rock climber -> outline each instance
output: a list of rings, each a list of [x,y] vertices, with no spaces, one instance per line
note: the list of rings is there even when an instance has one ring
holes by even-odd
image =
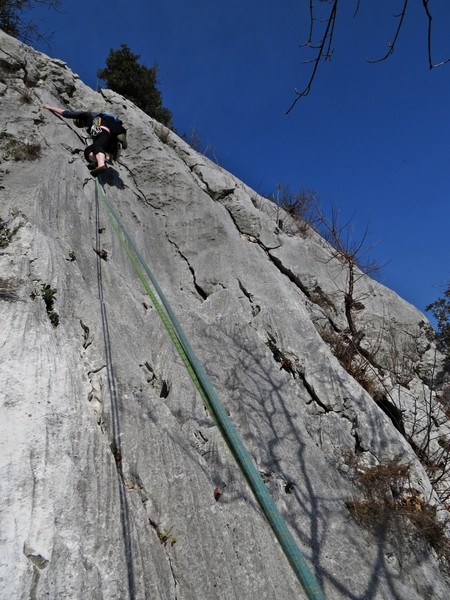
[[[112,157],[117,159],[118,136],[121,136],[122,146],[126,149],[126,131],[120,119],[117,117],[108,113],[96,113],[88,111],[74,111],[51,106],[44,103],[43,108],[52,112],[65,118],[73,119],[76,126],[80,128],[85,128],[93,140],[92,144],[85,148],[84,155],[88,163],[88,167],[91,171],[91,174],[95,177],[107,169],[107,162],[110,162]]]

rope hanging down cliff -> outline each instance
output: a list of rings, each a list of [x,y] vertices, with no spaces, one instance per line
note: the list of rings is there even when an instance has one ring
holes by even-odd
[[[203,368],[191,347],[182,328],[149,267],[124,227],[119,217],[110,205],[98,180],[96,180],[96,202],[100,198],[111,225],[129,259],[132,266],[160,317],[167,331],[202,398],[247,481],[253,493],[304,590],[309,600],[326,600],[314,575],[309,568],[304,557],[261,478],[249,454],[245,448]],[[144,272],[150,281],[154,289],[149,284]]]

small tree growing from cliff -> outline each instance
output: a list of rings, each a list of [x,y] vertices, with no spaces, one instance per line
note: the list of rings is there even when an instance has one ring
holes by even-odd
[[[106,83],[108,88],[124,96],[147,114],[166,126],[172,128],[172,113],[162,105],[162,96],[157,87],[158,81],[158,66],[148,67],[139,62],[140,55],[133,53],[127,45],[122,43],[118,50],[111,49],[106,61],[106,67],[97,71],[97,76]]]
[[[318,228],[321,234],[330,245],[329,260],[335,259],[339,262],[344,273],[344,277],[341,282],[342,286],[339,290],[342,294],[347,327],[342,331],[334,330],[321,332],[322,337],[329,345],[341,364],[372,396],[375,392],[376,376],[375,372],[377,367],[376,356],[379,350],[381,335],[369,345],[362,343],[366,335],[360,324],[359,313],[365,309],[364,301],[369,292],[360,290],[359,281],[367,275],[372,276],[381,268],[380,264],[367,258],[367,254],[372,248],[366,244],[367,230],[356,242],[352,235],[351,220],[341,226],[337,210],[333,209],[329,219],[319,207],[318,212]]]
[[[332,257],[337,258],[347,270],[346,289],[342,290],[344,294],[344,301],[345,313],[350,333],[358,348],[363,336],[362,332],[358,330],[355,320],[354,313],[364,307],[361,302],[361,298],[356,297],[356,287],[359,280],[365,275],[372,276],[378,272],[381,267],[379,263],[366,258],[371,247],[366,245],[367,235],[367,229],[358,241],[354,241],[349,230],[350,222],[340,225],[337,211],[333,209],[329,220],[319,208],[318,212],[319,226],[322,234],[332,247]]]

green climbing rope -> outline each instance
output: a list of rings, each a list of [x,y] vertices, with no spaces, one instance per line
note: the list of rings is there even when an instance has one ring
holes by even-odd
[[[111,206],[98,180],[96,180],[96,200],[100,199],[110,222],[132,266],[160,317],[172,341],[188,371],[204,402],[237,462],[263,512],[304,590],[309,600],[325,600],[325,597],[315,577],[309,568],[304,557],[261,478],[250,456],[239,437],[202,366],[191,347],[182,328],[150,269],[116,213]],[[143,273],[145,272],[153,286],[154,291]]]

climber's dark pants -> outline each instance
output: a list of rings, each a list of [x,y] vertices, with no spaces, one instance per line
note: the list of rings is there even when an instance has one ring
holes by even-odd
[[[87,161],[89,161],[89,154],[92,153],[95,155],[100,152],[106,154],[112,155],[115,149],[114,140],[114,136],[106,132],[102,132],[97,136],[95,137],[93,142],[90,146],[86,147],[84,151],[84,155]]]

